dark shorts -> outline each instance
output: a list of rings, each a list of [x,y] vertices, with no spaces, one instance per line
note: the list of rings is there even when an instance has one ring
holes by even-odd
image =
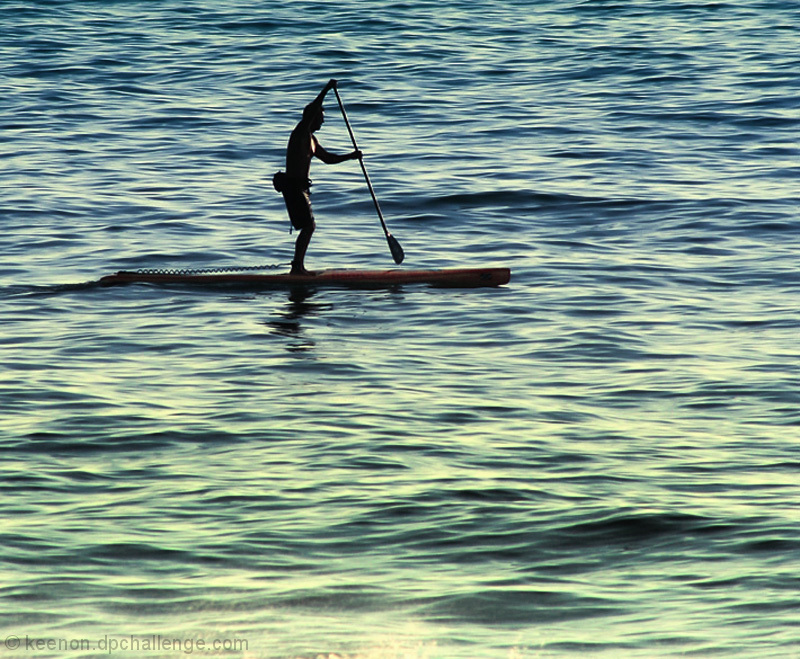
[[[283,190],[283,195],[291,223],[295,229],[300,230],[312,227],[314,223],[314,218],[310,201],[310,192],[307,190],[296,189],[294,190]]]

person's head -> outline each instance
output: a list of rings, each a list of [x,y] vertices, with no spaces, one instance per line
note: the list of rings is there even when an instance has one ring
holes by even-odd
[[[324,109],[321,104],[311,103],[305,107],[303,114],[303,119],[309,123],[311,132],[313,132],[319,129],[324,122]]]

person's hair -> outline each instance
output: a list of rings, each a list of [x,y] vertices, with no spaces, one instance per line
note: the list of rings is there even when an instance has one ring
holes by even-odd
[[[309,120],[315,116],[323,111],[323,106],[320,104],[312,102],[307,105],[304,109],[303,114],[303,119]]]

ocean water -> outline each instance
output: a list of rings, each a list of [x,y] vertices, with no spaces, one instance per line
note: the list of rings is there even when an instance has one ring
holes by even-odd
[[[330,0],[317,2],[236,0],[11,0],[0,4],[0,488],[0,657],[224,657],[251,659],[800,656],[800,317],[800,193],[800,7],[791,0],[656,2],[652,0]],[[406,249],[405,267],[509,266],[513,280],[498,289],[442,290],[412,285],[389,290],[213,291],[164,286],[98,287],[97,278],[120,269],[288,266],[293,245],[282,200],[270,186],[300,111],[334,76],[390,229]],[[394,268],[358,164],[327,165],[312,165],[317,230],[306,261],[309,268]],[[334,153],[352,148],[333,96],[319,140]]]

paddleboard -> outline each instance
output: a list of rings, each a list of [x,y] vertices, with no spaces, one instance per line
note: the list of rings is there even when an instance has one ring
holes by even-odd
[[[222,272],[218,273],[183,271],[174,272],[164,271],[122,271],[100,278],[99,283],[104,286],[140,283],[161,285],[175,284],[204,287],[215,286],[251,288],[334,287],[357,288],[383,288],[407,284],[423,284],[435,287],[455,288],[493,287],[508,283],[510,279],[510,268],[486,267],[484,268],[420,270],[395,269],[391,270],[333,270],[321,271],[313,275],[265,274]]]

